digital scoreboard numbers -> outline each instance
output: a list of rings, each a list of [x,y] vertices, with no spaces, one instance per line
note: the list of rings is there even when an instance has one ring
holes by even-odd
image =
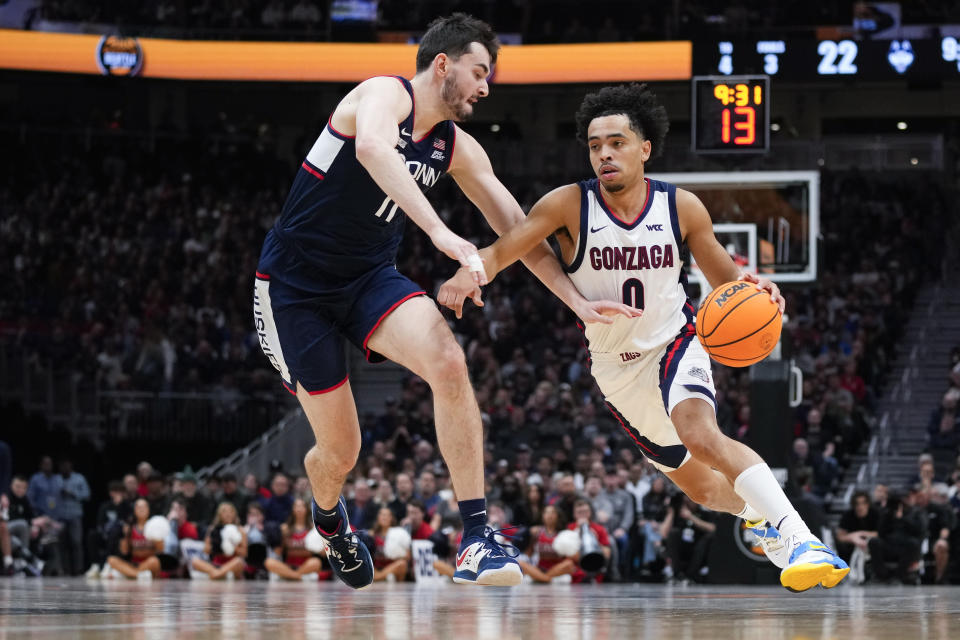
[[[693,78],[691,127],[692,151],[702,153],[762,153],[768,151],[770,126],[769,109],[769,80],[767,76],[698,76]]]
[[[694,43],[693,68],[695,74],[739,75],[760,73],[787,81],[814,81],[832,79],[850,82],[863,81],[893,81],[901,79],[923,82],[960,80],[960,41],[955,35],[946,35],[936,38],[896,38],[887,40],[821,39],[808,38],[698,41]]]

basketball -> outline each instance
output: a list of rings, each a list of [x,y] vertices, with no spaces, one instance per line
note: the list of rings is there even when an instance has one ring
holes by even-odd
[[[733,367],[745,367],[760,361],[769,355],[779,340],[782,326],[782,318],[777,304],[771,300],[769,292],[757,290],[755,284],[743,281],[732,281],[719,286],[708,295],[701,305],[697,315],[696,330],[700,342],[712,359],[721,364]]]

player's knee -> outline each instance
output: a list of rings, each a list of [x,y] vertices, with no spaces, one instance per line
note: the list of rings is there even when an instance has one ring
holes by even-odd
[[[360,447],[359,438],[355,444],[348,438],[336,444],[334,448],[313,446],[304,457],[304,466],[310,475],[330,475],[336,477],[345,477],[355,465]]]
[[[444,390],[451,391],[458,389],[468,380],[466,360],[462,349],[455,341],[451,340],[439,348],[430,366],[430,372],[431,378],[428,382],[435,392]]]

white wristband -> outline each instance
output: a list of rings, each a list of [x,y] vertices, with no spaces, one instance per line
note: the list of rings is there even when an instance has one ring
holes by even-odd
[[[483,262],[478,254],[473,254],[467,257],[468,268],[472,272],[479,272],[483,273],[484,269]]]

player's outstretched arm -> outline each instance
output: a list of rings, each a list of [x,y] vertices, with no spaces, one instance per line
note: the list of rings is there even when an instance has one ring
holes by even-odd
[[[517,201],[495,175],[487,154],[476,140],[466,132],[458,128],[455,148],[449,172],[469,199],[476,205],[495,232],[501,236],[516,225],[522,223],[526,218]],[[527,268],[570,308],[583,299],[570,281],[545,239],[554,230],[550,230],[534,243],[528,252],[521,257]]]
[[[410,112],[411,99],[397,79],[386,77],[368,79],[348,94],[333,113],[334,126],[344,126],[348,135],[353,124],[356,135],[355,145],[357,158],[385,194],[397,204],[412,221],[424,231],[439,250],[464,266],[469,266],[471,258],[477,254],[476,246],[451,232],[443,222],[418,187],[395,148],[400,137],[398,123]],[[480,271],[476,280],[480,284],[485,284]]]
[[[569,185],[544,196],[532,209],[529,216],[524,216],[519,206],[502,184],[494,176],[493,180],[498,187],[486,193],[474,191],[478,186],[472,175],[469,179],[461,176],[458,181],[477,206],[484,212],[484,207],[514,205],[519,213],[518,219],[507,222],[504,217],[486,216],[494,230],[502,234],[496,242],[480,251],[486,278],[489,283],[503,269],[525,256],[524,263],[556,295],[575,312],[589,303],[579,293],[563,271],[558,260],[544,240],[563,224],[557,222],[556,216],[562,216],[562,210],[554,194],[564,189],[577,189],[576,185]],[[481,289],[472,283],[468,273],[461,268],[455,275],[441,286],[437,294],[438,303],[455,311],[457,318],[461,318],[463,304],[468,297],[478,306],[483,306]],[[569,292],[563,284],[551,285],[564,282],[569,285]],[[554,277],[554,267],[558,273]]]
[[[771,299],[778,304],[782,314],[785,307],[785,302],[776,284],[766,278],[761,278],[754,274],[742,271],[715,237],[711,218],[705,207],[697,196],[688,191],[677,188],[676,193],[678,216],[683,236],[692,254],[710,285],[714,288],[724,283],[740,279],[753,283],[758,289],[768,291],[771,295]]]
[[[490,246],[480,250],[480,256],[483,261],[488,281],[492,281],[498,273],[520,259],[542,244],[544,249],[549,255],[532,262],[531,270],[549,257],[559,267],[559,263],[544,241],[560,228],[565,227],[564,214],[575,194],[577,207],[580,201],[579,188],[575,185],[565,185],[543,196],[531,209],[530,213],[507,230]],[[569,281],[565,274],[561,275]]]
[[[549,204],[550,196],[560,190],[555,190],[540,200],[531,210],[530,215],[515,222],[498,240],[488,247],[480,250],[480,254],[487,282],[492,281],[498,273],[542,244],[549,250],[544,240],[558,228],[556,220],[552,216],[560,215],[560,208]],[[438,303],[454,310],[457,318],[461,318],[463,304],[468,297],[478,306],[483,306],[480,288],[471,282],[468,272],[461,268],[453,277],[442,285],[437,294]],[[563,273],[555,256],[551,252],[549,257],[529,257],[525,262],[535,274],[542,263],[552,260],[561,272],[561,276],[569,282],[569,278]],[[513,202],[512,196],[504,189],[506,196]],[[573,288],[576,296],[582,300],[582,296]],[[548,279],[540,278],[544,283],[549,285]],[[575,312],[576,308],[567,303]],[[497,232],[497,227],[491,224]],[[578,304],[574,298],[573,303]]]

